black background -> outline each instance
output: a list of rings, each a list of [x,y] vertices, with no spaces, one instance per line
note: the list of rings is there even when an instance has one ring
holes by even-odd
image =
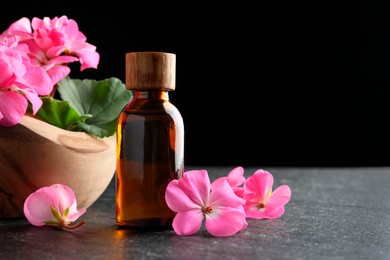
[[[72,78],[99,78],[116,77],[124,81],[125,65],[125,53],[133,51],[162,51],[175,53],[177,57],[176,90],[170,94],[170,98],[182,114],[185,126],[185,160],[188,165],[297,166],[374,166],[390,165],[390,144],[388,120],[390,112],[389,69],[389,44],[387,6],[379,1],[315,1],[291,2],[270,1],[253,4],[237,3],[216,5],[209,2],[163,3],[122,1],[122,5],[111,0],[101,4],[78,1],[59,1],[41,4],[37,1],[26,5],[15,1],[10,7],[1,11],[0,30],[4,30],[13,22],[23,17],[51,17],[65,15],[79,23],[79,28],[87,37],[87,42],[96,46],[101,56],[98,70],[90,69],[80,73],[78,65],[72,64]]]

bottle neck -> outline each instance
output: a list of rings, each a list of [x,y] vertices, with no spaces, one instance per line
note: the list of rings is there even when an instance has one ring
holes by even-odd
[[[164,100],[169,100],[169,95],[167,90],[133,90],[133,94],[134,98],[141,99],[147,99]]]

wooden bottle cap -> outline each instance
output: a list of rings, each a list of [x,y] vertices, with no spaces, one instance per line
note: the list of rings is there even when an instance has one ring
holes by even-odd
[[[126,85],[127,89],[144,90],[164,89],[167,90],[175,90],[175,75],[176,55],[171,53],[157,52],[130,52],[126,54]]]

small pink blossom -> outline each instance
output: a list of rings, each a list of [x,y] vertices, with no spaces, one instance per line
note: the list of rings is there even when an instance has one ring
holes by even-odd
[[[192,170],[184,173],[182,179],[176,180],[172,180],[168,185],[166,190],[165,197],[168,207],[172,210],[177,213],[174,218],[172,225],[176,233],[180,235],[191,235],[198,231],[203,223],[203,219],[205,219],[205,227],[208,232],[215,236],[230,236],[246,228],[248,224],[246,221],[244,207],[244,200],[236,195],[227,181],[223,181],[212,190],[210,192],[210,182],[208,174],[206,170]]]
[[[242,186],[243,185],[245,181],[244,172],[244,168],[240,166],[233,168],[230,172],[229,172],[227,176],[221,177],[217,179],[211,183],[211,189],[213,189],[217,186],[224,182],[226,180],[232,188],[236,195],[242,198],[243,196],[244,190]]]
[[[85,208],[78,210],[75,195],[72,189],[65,185],[61,184],[54,184],[50,186],[41,188],[29,195],[25,201],[24,206],[24,213],[27,219],[32,225],[37,226],[49,225],[71,230],[81,226],[86,222],[82,221],[75,225],[71,226],[70,224],[75,221],[86,212]]]
[[[280,217],[285,212],[284,206],[289,202],[291,195],[291,191],[288,185],[282,185],[278,187],[275,191],[272,191],[272,187],[274,183],[274,179],[271,173],[260,169],[260,170],[255,171],[255,173],[247,179],[244,185],[244,195],[243,197],[246,201],[245,206],[245,210],[247,218],[262,219],[266,218],[270,219],[274,219]]]
[[[51,59],[59,56],[65,54],[64,56],[73,57],[77,57],[81,65],[81,71],[87,68],[97,68],[99,61],[99,55],[96,51],[96,47],[86,42],[87,38],[79,29],[76,21],[72,19],[68,19],[68,17],[64,15],[60,17],[55,17],[52,19],[46,17],[42,20],[38,18],[34,17],[31,24],[33,29],[34,42],[45,52],[46,56]]]

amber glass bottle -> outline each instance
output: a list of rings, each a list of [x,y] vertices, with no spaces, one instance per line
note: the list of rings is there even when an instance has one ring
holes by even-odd
[[[156,229],[171,229],[174,213],[167,206],[165,200],[165,192],[167,185],[171,180],[181,178],[184,170],[184,126],[182,117],[179,111],[169,100],[169,92],[175,90],[175,77],[176,55],[171,53],[153,52],[131,52],[126,54],[126,87],[133,91],[133,97],[129,104],[125,106],[119,117],[117,128],[117,156],[116,179],[116,224],[122,227]]]

